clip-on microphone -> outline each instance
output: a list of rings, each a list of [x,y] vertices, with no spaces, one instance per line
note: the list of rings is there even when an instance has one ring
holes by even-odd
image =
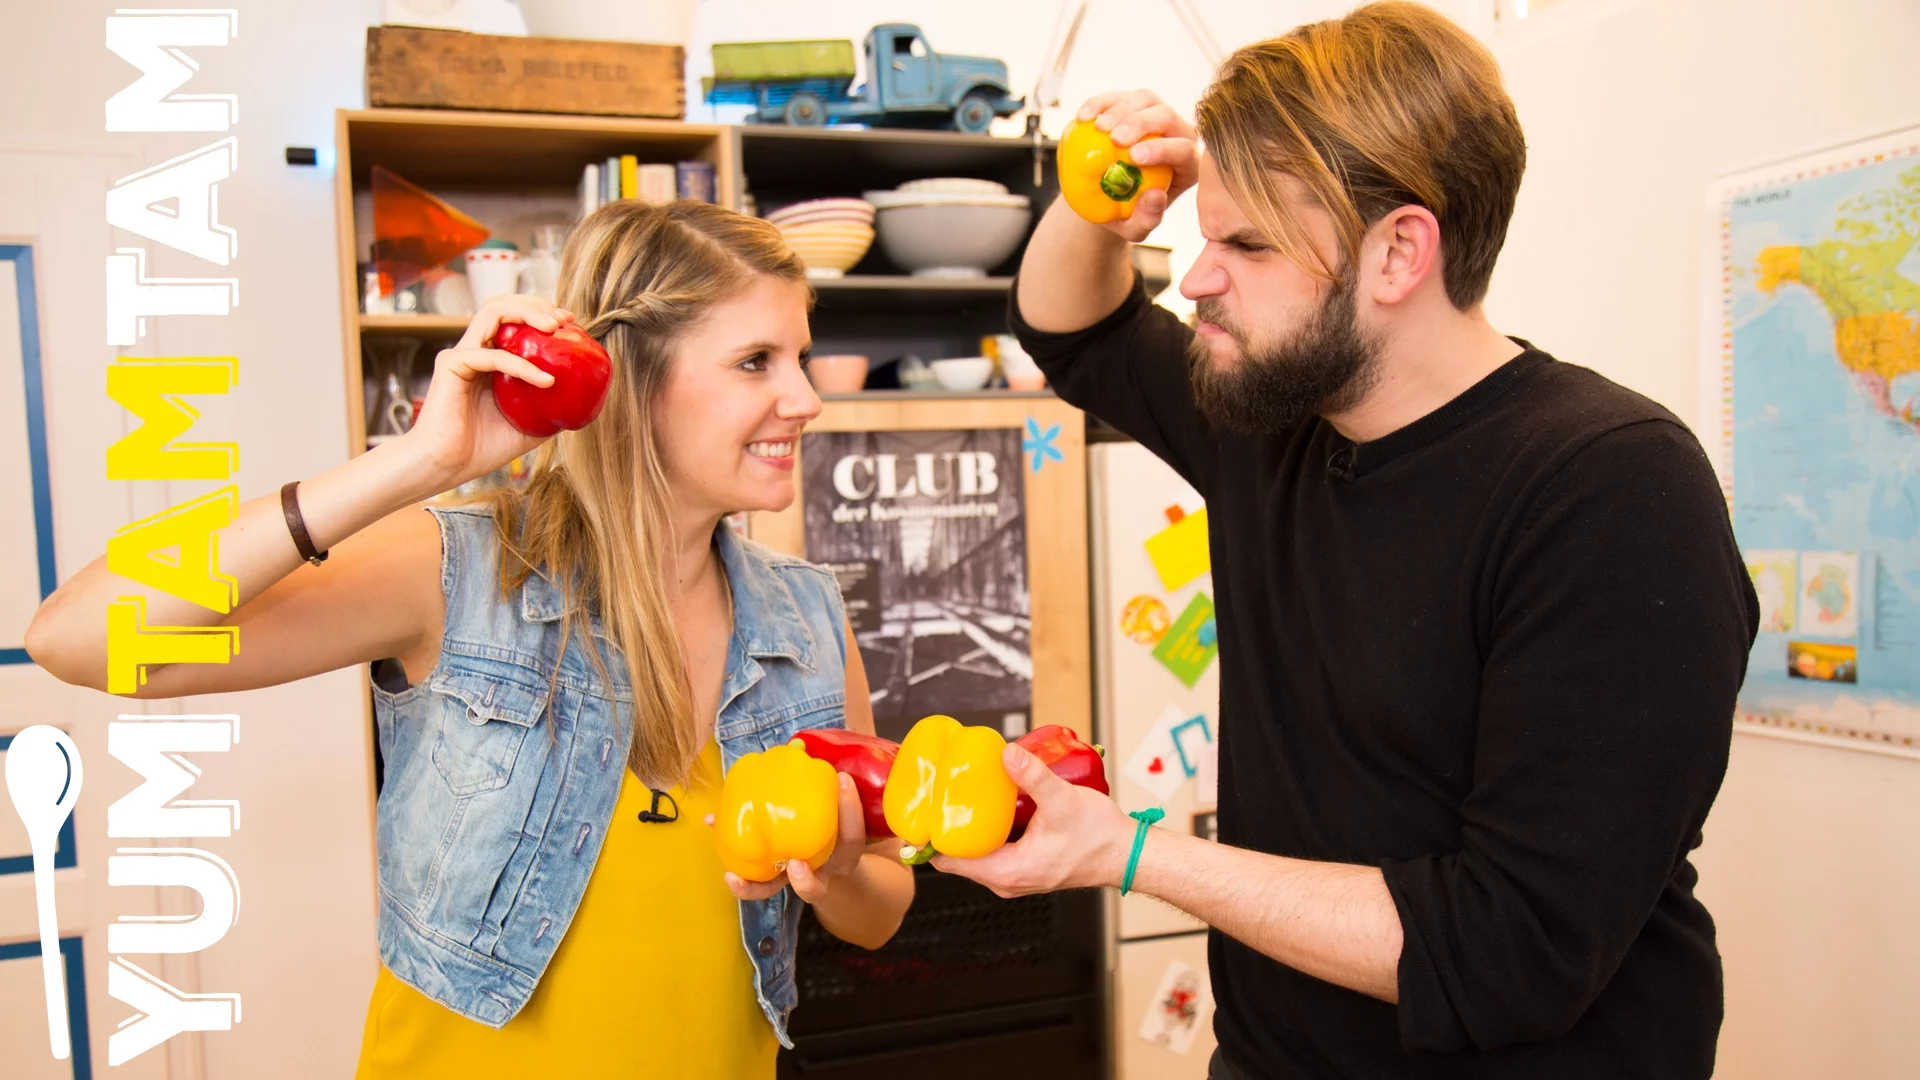
[[[668,792],[657,789],[648,788],[652,796],[650,808],[639,812],[636,818],[643,823],[669,823],[679,820],[679,810],[677,803]],[[659,811],[663,798],[672,809],[670,816]]]

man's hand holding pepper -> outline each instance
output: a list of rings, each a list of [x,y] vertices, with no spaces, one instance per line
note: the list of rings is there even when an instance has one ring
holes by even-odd
[[[1130,217],[1109,222],[1102,226],[1132,243],[1142,242],[1157,227],[1170,203],[1198,182],[1197,137],[1193,126],[1151,91],[1106,92],[1088,99],[1077,113],[1076,122],[1089,122],[1112,138],[1115,145],[1127,149],[1132,162],[1139,166],[1163,166],[1173,169],[1173,179],[1167,191],[1149,190],[1140,197]]]
[[[1018,745],[1009,745],[1002,755],[1007,774],[1033,801],[1036,809],[1023,837],[982,858],[966,859],[940,855],[931,860],[937,869],[975,880],[1005,898],[1079,887],[1120,886],[1137,826],[1105,793],[1074,785],[1054,773],[1034,755]]]

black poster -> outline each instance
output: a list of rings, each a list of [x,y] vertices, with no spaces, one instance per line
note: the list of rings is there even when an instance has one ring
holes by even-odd
[[[802,458],[807,559],[830,567],[837,576],[869,678],[876,728],[881,735],[898,741],[919,718],[936,712],[995,727],[1013,737],[1025,732],[1031,703],[1030,609],[1019,432],[1009,428],[977,431],[821,433],[803,435]]]

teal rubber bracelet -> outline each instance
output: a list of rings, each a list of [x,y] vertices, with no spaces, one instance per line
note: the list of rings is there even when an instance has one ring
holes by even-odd
[[[1139,860],[1143,850],[1148,828],[1153,824],[1163,819],[1165,813],[1163,809],[1156,807],[1144,810],[1131,812],[1127,815],[1139,822],[1119,894],[1125,896],[1131,891]]]

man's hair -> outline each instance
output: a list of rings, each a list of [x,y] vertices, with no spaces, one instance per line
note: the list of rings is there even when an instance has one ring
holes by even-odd
[[[1229,57],[1197,106],[1197,126],[1230,194],[1278,249],[1329,280],[1341,270],[1325,263],[1281,198],[1280,173],[1296,178],[1335,219],[1345,263],[1351,261],[1366,229],[1399,205],[1422,205],[1440,224],[1443,282],[1451,303],[1464,312],[1483,300],[1511,217],[1525,162],[1524,136],[1492,55],[1461,28],[1425,6],[1404,2],[1377,2],[1359,8],[1343,18],[1300,26],[1286,35],[1244,47]]]

